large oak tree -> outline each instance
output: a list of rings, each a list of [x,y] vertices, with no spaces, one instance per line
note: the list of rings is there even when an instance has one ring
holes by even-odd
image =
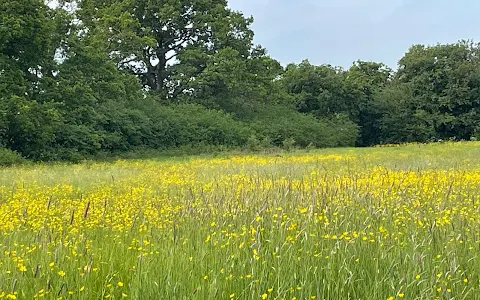
[[[207,67],[208,57],[228,47],[235,49],[241,57],[247,58],[252,45],[253,32],[249,28],[252,18],[245,18],[242,14],[228,9],[226,0],[78,0],[78,15],[85,27],[84,33],[89,37],[92,46],[105,49],[120,68],[130,71],[141,79],[145,87],[167,97],[178,94]],[[182,66],[181,71],[177,70],[180,63],[189,67]],[[175,73],[175,81],[171,78]]]

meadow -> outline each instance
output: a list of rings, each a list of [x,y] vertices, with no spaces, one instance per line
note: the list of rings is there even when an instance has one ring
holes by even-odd
[[[350,148],[256,155],[234,155],[141,160],[121,160],[107,163],[91,162],[74,165],[33,165],[0,169],[0,299],[7,299],[301,299],[352,299],[375,300],[414,299],[480,299],[480,142],[429,144],[356,149]]]

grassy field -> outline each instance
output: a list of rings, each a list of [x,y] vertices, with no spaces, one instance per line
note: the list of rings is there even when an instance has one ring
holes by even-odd
[[[368,300],[419,299],[480,299],[480,142],[360,149],[341,149],[253,156],[198,157],[157,160],[118,161],[114,163],[88,163],[77,165],[40,165],[1,169],[0,175],[0,298],[9,299],[278,299],[360,299]]]

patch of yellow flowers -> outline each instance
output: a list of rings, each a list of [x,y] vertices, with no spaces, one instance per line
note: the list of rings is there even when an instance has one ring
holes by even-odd
[[[122,299],[401,299],[473,299],[480,294],[480,168],[395,168],[388,164],[376,161],[376,153],[360,154],[351,151],[343,154],[308,153],[277,156],[254,156],[168,161],[119,161],[115,163],[72,166],[30,167],[15,171],[18,176],[0,187],[0,299]],[[49,175],[48,182],[39,176]]]

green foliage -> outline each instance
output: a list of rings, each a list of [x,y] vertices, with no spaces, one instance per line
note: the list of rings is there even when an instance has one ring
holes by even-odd
[[[356,102],[355,95],[345,80],[344,71],[328,65],[315,66],[304,60],[301,64],[297,65],[292,64],[287,67],[285,72],[282,77],[282,82],[286,90],[295,96],[295,103],[298,111],[304,113],[313,113],[319,116],[326,116],[338,113],[346,113],[350,114],[354,117],[356,109],[355,110]]]
[[[354,145],[355,141],[351,144],[351,137],[364,138],[366,109],[368,105],[368,99],[365,89],[370,74],[363,70],[364,64],[359,62],[355,65],[358,71],[353,68],[349,72],[327,65],[315,66],[304,60],[301,64],[297,65],[292,64],[288,66],[282,77],[281,81],[287,91],[293,95],[294,103],[298,112],[307,114],[311,114],[324,121],[329,120],[327,123],[333,122],[331,129],[325,131],[331,133],[340,125],[334,122],[340,122],[341,126],[346,125],[351,130],[350,135],[345,137],[348,142],[342,143],[341,138],[325,144],[325,146],[337,146],[341,144],[350,145]],[[358,124],[362,130],[362,136],[358,135],[358,127],[350,128],[352,123]],[[337,119],[340,114],[342,119]]]
[[[230,115],[219,110],[209,109],[197,104],[181,104],[165,106],[149,97],[138,101],[133,105],[131,110],[136,112],[137,116],[135,123],[137,127],[137,135],[138,146],[157,149],[167,149],[180,147],[184,146],[211,145],[215,146],[238,147],[245,145],[251,132],[248,126],[244,123],[235,119]]]
[[[360,61],[356,61],[348,71],[346,77],[346,81],[357,89],[362,91],[362,96],[357,98],[358,108],[358,113],[356,121],[360,129],[359,138],[356,143],[360,146],[370,146],[380,143],[380,120],[381,114],[375,102],[374,95],[388,87],[391,82],[393,71],[385,65],[381,63]]]
[[[18,152],[8,149],[0,147],[0,166],[10,166],[24,164],[26,161]]]
[[[2,55],[15,62],[19,69],[25,72],[30,72],[32,76],[37,74],[28,70],[33,67],[39,71],[37,67],[42,65],[54,49],[52,43],[52,35],[55,25],[52,20],[53,15],[53,11],[47,8],[43,0],[2,1],[0,3],[0,17],[1,21],[0,30],[0,51]]]
[[[175,0],[159,1],[137,0],[108,1],[92,0],[81,0],[79,4],[78,16],[89,30],[87,34],[90,45],[104,49],[120,67],[138,76],[146,87],[159,93],[163,97],[175,96],[183,92],[189,81],[201,74],[209,57],[222,49],[231,48],[239,52],[243,57],[247,56],[251,46],[253,34],[249,27],[253,20],[245,18],[240,13],[231,11],[227,6],[227,1],[221,0],[194,1],[190,0],[181,1]],[[174,74],[177,74],[173,85],[171,79]],[[180,64],[181,72],[177,70]],[[195,59],[190,58],[193,54]]]
[[[357,61],[348,70],[328,65],[315,66],[306,60],[299,64],[290,64],[285,69],[260,46],[253,46],[252,19],[230,10],[225,0],[173,0],[159,1],[137,0],[106,1],[96,0],[58,1],[58,8],[50,8],[42,0],[0,1],[0,145],[28,159],[81,161],[86,158],[154,151],[214,151],[234,148],[256,150],[266,149],[358,146],[444,139],[478,139],[480,130],[480,46],[466,40],[455,44],[430,46],[414,45],[400,60],[396,74],[382,63]],[[74,4],[78,9],[65,10],[67,3]]]
[[[251,126],[260,140],[265,139],[270,140],[273,146],[283,147],[286,144],[292,144],[299,147],[307,147],[308,145],[318,147],[330,147],[353,146],[357,137],[357,130],[356,125],[344,116],[339,115],[336,117],[330,118],[318,119],[311,115],[306,115],[293,111],[286,106],[266,106],[258,114]]]
[[[185,87],[192,92],[184,95],[181,97],[184,101],[198,103],[210,108],[222,110],[235,116],[235,118],[243,120],[251,120],[255,113],[257,106],[267,103],[275,103],[283,96],[279,87],[275,80],[283,70],[279,63],[267,56],[264,49],[257,47],[250,52],[249,56],[245,58],[240,52],[232,48],[226,48],[219,51],[210,57],[206,64],[205,69],[190,83]]]
[[[412,100],[409,104],[411,115],[422,120],[433,128],[433,137],[447,139],[469,139],[478,127],[480,119],[480,95],[478,86],[480,82],[480,50],[479,45],[468,41],[462,41],[455,44],[439,45],[427,47],[420,45],[413,46],[399,62],[399,70],[396,76],[397,81],[409,85],[412,92]]]
[[[253,134],[248,138],[247,143],[247,149],[251,151],[258,151],[268,149],[272,147],[272,143],[271,139],[267,136],[263,137],[261,140],[254,134]]]
[[[235,120],[231,116],[216,110],[207,109],[199,105],[189,104],[173,106],[169,109],[164,117],[170,122],[175,139],[175,146],[205,144],[217,146],[222,145],[233,147],[238,147],[246,143],[251,133],[250,129],[243,123]]]
[[[378,93],[374,96],[375,101],[374,105],[376,110],[381,116],[378,121],[379,131],[379,139],[381,143],[392,143],[415,142],[427,141],[435,136],[435,130],[433,126],[433,122],[425,112],[421,110],[412,110],[411,105],[413,98],[411,88],[407,85],[396,85],[383,90]]]
[[[359,131],[359,125],[352,121],[350,119],[346,114],[337,114],[330,117],[321,119],[325,122],[330,140],[330,144],[326,144],[325,147],[353,147],[358,140],[360,132]],[[312,146],[310,143],[310,147]]]
[[[292,138],[287,138],[282,142],[282,146],[285,150],[290,151],[294,149],[295,147],[296,141]]]
[[[1,138],[5,146],[22,154],[24,157],[39,160],[46,160],[51,159],[50,154],[54,146],[55,138],[55,131],[60,128],[60,119],[59,112],[55,105],[51,103],[40,104],[34,101],[29,101],[24,98],[16,96],[12,96],[8,98],[0,98],[0,113],[4,115],[2,127]]]

